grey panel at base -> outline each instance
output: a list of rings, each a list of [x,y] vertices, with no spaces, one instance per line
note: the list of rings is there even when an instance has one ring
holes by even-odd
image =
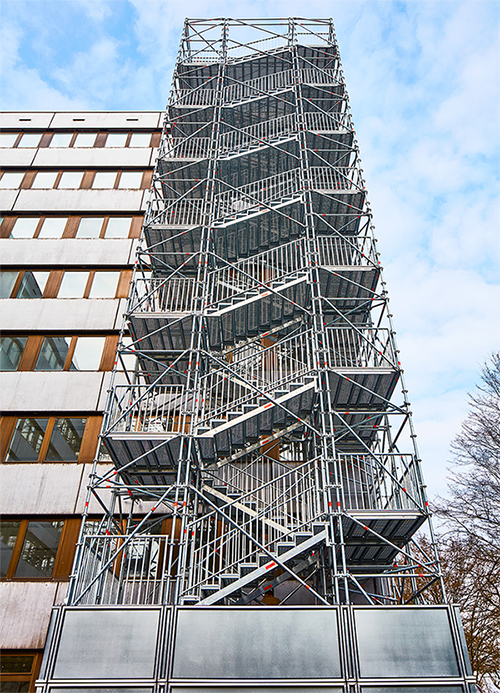
[[[302,610],[298,609],[247,609],[197,611],[179,610],[174,656],[173,677],[195,679],[297,679],[340,678],[337,612],[333,609]]]
[[[386,608],[379,607],[375,609],[355,609],[355,620],[358,644],[361,678],[406,678],[447,677],[459,675],[457,660],[447,608],[406,608],[402,607]]]
[[[62,632],[58,650],[53,678],[62,679],[92,679],[153,678],[154,668],[160,609],[118,610],[106,609],[92,610],[65,610]]]

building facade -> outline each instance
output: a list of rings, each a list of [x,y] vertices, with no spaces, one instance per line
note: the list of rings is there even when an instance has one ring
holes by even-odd
[[[52,114],[44,130],[22,134],[11,113],[11,166],[0,179],[10,210],[2,225],[10,264],[4,275],[7,329],[2,353],[7,369],[4,470],[26,492],[27,514],[9,515],[4,524],[5,587],[13,615],[23,590],[46,590],[46,607],[34,649],[42,650],[51,604],[55,603],[39,679],[40,691],[261,691],[273,690],[466,693],[473,690],[459,613],[446,602],[406,389],[332,21],[293,18],[288,20],[186,20],[166,114]],[[28,148],[40,144],[25,174],[18,163]],[[11,639],[12,658],[29,645]],[[52,510],[71,496],[72,512]],[[47,237],[57,225],[63,229],[57,242]],[[32,240],[15,238],[32,227]],[[67,132],[82,116],[86,126]]]

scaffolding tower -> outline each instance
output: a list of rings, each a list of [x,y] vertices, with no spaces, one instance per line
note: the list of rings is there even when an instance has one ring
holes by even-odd
[[[340,58],[331,20],[186,20],[177,61],[101,437],[101,455],[94,468],[87,505],[106,509],[103,521],[84,523],[68,604],[259,605],[426,604],[426,590],[443,590],[411,416]],[[415,534],[425,532],[430,539],[422,547]]]

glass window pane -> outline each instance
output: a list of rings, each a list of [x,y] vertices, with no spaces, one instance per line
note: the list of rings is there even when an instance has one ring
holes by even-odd
[[[17,681],[2,681],[0,684],[0,689],[1,693],[28,693],[30,689],[30,682],[28,681],[23,682]]]
[[[33,236],[39,221],[39,217],[27,217],[23,218],[18,218],[15,223],[12,231],[10,235],[11,238],[32,238]]]
[[[0,148],[8,148],[13,147],[15,143],[19,133],[0,133]]]
[[[105,236],[108,238],[127,238],[130,230],[131,218],[129,217],[112,217],[109,218]]]
[[[82,298],[84,293],[88,277],[88,272],[74,272],[68,271],[64,273],[58,294],[58,298]]]
[[[27,461],[25,462],[37,461],[48,422],[48,418],[19,418],[16,426],[5,461]]]
[[[45,337],[36,363],[35,370],[42,371],[62,370],[65,363],[71,341],[71,337]]]
[[[50,147],[59,148],[64,148],[69,147],[71,140],[73,136],[73,133],[55,133],[52,138],[50,142]]]
[[[49,189],[53,188],[57,176],[57,172],[38,172],[36,175],[31,187],[34,189]]]
[[[150,146],[151,137],[151,133],[133,133],[130,142],[129,146],[132,147],[146,147],[146,148]]]
[[[76,147],[93,147],[95,143],[96,133],[78,133],[75,142],[73,146]]]
[[[98,370],[100,363],[105,341],[105,337],[78,337],[76,347],[72,359],[71,370]]]
[[[95,189],[109,189],[113,188],[115,183],[116,177],[116,170],[111,172],[96,172],[94,180],[92,186]]]
[[[15,298],[41,298],[49,275],[49,271],[25,271],[20,285]]]
[[[16,521],[0,520],[0,577],[6,577],[11,557],[16,540],[20,525],[20,521]],[[1,671],[10,671],[3,668],[4,664],[3,657],[0,661],[1,665]]]
[[[27,339],[26,337],[0,337],[0,371],[16,371],[18,367]]]
[[[10,655],[2,654],[0,661],[0,673],[31,673],[32,668],[34,661],[34,655]]]
[[[47,217],[44,221],[39,233],[39,238],[61,238],[65,228],[67,221],[67,217]]]
[[[90,295],[91,298],[114,298],[116,294],[118,280],[120,273],[118,272],[96,272],[91,286]]]
[[[18,271],[0,271],[0,298],[10,298],[15,283],[18,275]]]
[[[84,217],[80,221],[76,235],[76,237],[83,238],[98,238],[100,234],[104,217]]]
[[[18,189],[24,176],[24,172],[8,172],[3,174],[0,180],[0,188],[5,189]]]
[[[35,148],[39,145],[41,137],[41,133],[26,133],[22,135],[22,136],[18,147]]]
[[[47,454],[45,458],[48,461],[63,461],[68,462],[77,461],[86,422],[86,418],[62,418],[55,420],[54,428],[51,437]]]
[[[63,521],[30,521],[28,525],[19,561],[16,569],[15,576],[24,578],[51,577],[63,526]]]
[[[81,184],[83,176],[83,172],[64,171],[58,184],[58,189],[78,189]]]
[[[128,133],[110,133],[107,137],[105,145],[107,147],[125,147]]]
[[[122,172],[119,183],[118,187],[121,189],[138,189],[141,187],[142,177],[142,171],[128,171],[126,172]]]

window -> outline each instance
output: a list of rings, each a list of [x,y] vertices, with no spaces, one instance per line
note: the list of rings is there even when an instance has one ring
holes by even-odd
[[[43,341],[35,367],[35,370],[40,371],[63,370],[67,359],[71,342],[71,337],[45,337]]]
[[[106,238],[124,238],[128,237],[130,229],[131,221],[131,217],[110,217],[106,229]]]
[[[95,371],[99,369],[103,352],[105,341],[105,337],[78,337],[71,362],[71,370]]]
[[[90,291],[89,298],[114,298],[116,294],[118,281],[120,273],[118,272],[95,272],[95,274]]]
[[[5,270],[6,271],[0,271],[0,298],[10,298],[15,284],[18,276],[18,272]]]
[[[40,141],[41,137],[41,133],[26,133],[23,134],[19,143],[17,147],[30,148],[35,148],[39,146]]]
[[[89,148],[94,147],[95,142],[96,138],[96,133],[78,133],[73,146],[76,147]]]
[[[129,146],[132,147],[150,147],[151,133],[132,133]]]
[[[35,177],[31,187],[33,189],[49,189],[53,188],[57,177],[57,172],[49,171],[44,172],[38,172]]]
[[[39,221],[39,217],[27,217],[23,218],[18,218],[15,223],[12,231],[11,232],[10,237],[15,238],[32,238],[34,234],[37,227]]]
[[[96,172],[92,186],[95,189],[110,189],[114,188],[117,173],[114,171],[110,172]]]
[[[27,337],[19,337],[15,336],[11,337],[3,336],[0,339],[0,371],[16,371],[18,367],[27,341]]]
[[[80,222],[76,234],[76,238],[99,238],[101,232],[102,226],[104,219],[103,217],[83,217]]]
[[[118,185],[118,188],[125,189],[140,189],[142,182],[142,171],[128,171],[126,172],[122,172]]]
[[[78,189],[81,184],[83,176],[83,172],[66,171],[62,173],[62,174],[58,184],[58,189]]]
[[[128,133],[111,133],[107,135],[105,146],[108,147],[125,147],[127,141]]]
[[[0,180],[0,189],[18,189],[22,181],[24,176],[24,172],[4,172]]]
[[[49,276],[49,271],[25,271],[22,278],[20,285],[15,297],[20,299],[29,298],[41,298],[47,281]]]
[[[71,141],[73,137],[73,133],[54,133],[54,134],[50,142],[50,147],[59,148],[65,148],[70,146]]]
[[[66,217],[48,217],[44,219],[44,220],[41,228],[38,235],[38,238],[61,238],[62,235],[65,229],[68,218]]]
[[[3,650],[0,660],[0,691],[8,693],[30,693],[35,691],[35,683],[39,674],[43,652],[34,650],[20,650],[22,651]]]
[[[69,418],[39,417],[37,418],[21,418],[17,419],[11,441],[5,458],[5,462],[21,462],[54,461],[74,462],[78,461],[79,454],[87,418]]]
[[[88,279],[88,272],[68,271],[64,273],[58,294],[58,298],[82,298],[84,294]]]
[[[0,148],[9,148],[14,147],[15,143],[17,139],[18,135],[17,133],[0,133]]]
[[[80,518],[43,518],[36,518],[24,519],[1,519],[0,524],[0,532],[2,547],[0,577],[4,579],[40,579],[47,580],[54,579],[63,580],[68,578],[71,568],[70,561],[74,556],[80,523]]]

